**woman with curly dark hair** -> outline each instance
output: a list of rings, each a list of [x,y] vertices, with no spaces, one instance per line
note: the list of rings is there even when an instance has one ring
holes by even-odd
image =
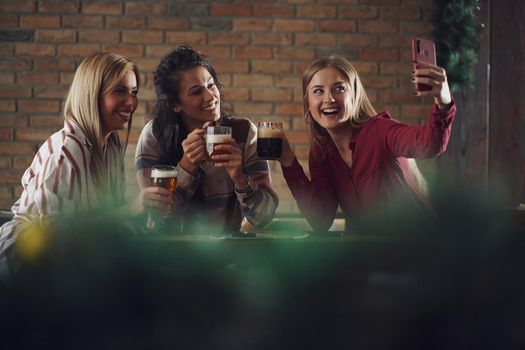
[[[162,59],[155,73],[155,88],[157,96],[157,103],[152,120],[145,125],[138,142],[135,156],[138,183],[142,188],[149,185],[152,165],[175,165],[178,170],[178,180],[173,211],[174,217],[183,217],[185,232],[200,231],[198,232],[239,230],[243,219],[258,227],[264,226],[272,220],[278,203],[278,198],[271,185],[268,162],[257,158],[256,149],[256,127],[247,119],[234,117],[225,104],[221,85],[215,70],[203,55],[186,46],[180,46]],[[204,136],[208,125],[227,126],[232,128],[232,138],[214,148],[225,154],[213,156],[214,164],[205,161],[206,147]]]

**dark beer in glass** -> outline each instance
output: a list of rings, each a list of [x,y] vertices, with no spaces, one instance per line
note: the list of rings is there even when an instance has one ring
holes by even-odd
[[[280,159],[282,150],[282,122],[259,122],[257,125],[257,152],[258,158],[262,159],[271,160],[276,160]]]

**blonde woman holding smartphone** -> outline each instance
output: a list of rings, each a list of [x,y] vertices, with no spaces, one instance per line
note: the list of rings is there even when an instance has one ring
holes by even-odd
[[[434,103],[431,107],[427,122],[423,125],[409,125],[393,120],[387,112],[377,113],[371,104],[357,72],[350,62],[339,56],[331,56],[316,61],[304,72],[302,82],[305,120],[312,139],[309,157],[309,167],[311,178],[307,177],[302,167],[298,162],[288,142],[284,139],[282,156],[280,160],[284,176],[300,209],[313,228],[320,231],[328,230],[333,221],[339,205],[350,222],[363,217],[377,217],[394,211],[401,206],[414,208],[413,213],[433,214],[426,190],[426,184],[417,167],[414,160],[435,157],[445,151],[448,142],[456,109],[449,90],[445,69],[428,63],[417,62],[412,77],[413,84],[424,84],[430,86],[430,90],[424,91],[416,88],[415,95],[433,97]]]

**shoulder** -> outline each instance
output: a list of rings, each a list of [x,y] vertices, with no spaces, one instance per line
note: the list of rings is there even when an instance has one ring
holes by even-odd
[[[42,145],[37,154],[38,157],[45,158],[49,157],[58,159],[62,156],[68,156],[68,158],[77,158],[84,157],[89,151],[90,146],[85,139],[82,134],[77,133],[74,129],[68,128],[66,125],[65,127],[51,135]]]
[[[224,118],[223,123],[225,125],[230,126],[234,129],[244,129],[255,128],[255,127],[254,123],[250,121],[251,120],[247,118],[233,117],[226,117],[228,118]]]
[[[151,120],[146,123],[141,131],[138,143],[145,143],[158,142],[158,137],[157,137],[154,129],[155,121],[156,120]]]
[[[83,157],[84,163],[90,157],[92,146],[88,141],[83,131],[74,121],[66,120],[64,124],[64,128],[51,136],[55,141],[57,145],[60,145],[60,153],[70,159],[74,158],[78,159]]]
[[[256,129],[256,125],[247,118],[232,117],[225,118],[221,123],[223,125],[232,127],[232,135],[234,139],[238,142],[244,143],[248,138],[249,134],[255,135]]]
[[[156,136],[154,130],[154,120],[149,120],[145,125],[142,130],[138,141],[136,146],[135,155],[135,159],[145,158],[158,159],[161,152],[160,141]],[[151,167],[150,165],[145,167]]]
[[[85,169],[89,169],[89,167],[92,151],[92,145],[87,140],[81,128],[72,121],[66,121],[63,129],[52,135],[56,142],[56,144],[60,146],[56,155],[57,162],[64,166],[70,166],[78,170]]]
[[[385,111],[383,111],[368,120],[364,125],[365,126],[369,125],[370,126],[374,126],[384,124],[391,124],[392,122],[397,123],[397,121],[391,117],[389,113]]]
[[[364,132],[364,133],[373,131],[378,132],[381,134],[388,131],[392,126],[397,124],[401,124],[400,122],[392,118],[388,112],[382,112],[371,118],[361,126],[360,133]]]
[[[141,137],[144,135],[152,135],[153,137],[153,130],[154,120],[149,120],[144,126],[141,131]]]
[[[52,134],[41,146],[37,152],[31,164],[23,175],[22,183],[28,183],[38,174],[41,179],[48,178],[57,172],[64,174],[73,171],[83,173],[85,169],[89,169],[91,153],[90,149],[82,137],[82,133],[77,132],[66,124],[62,129]]]
[[[48,178],[58,171],[63,172],[74,167],[76,171],[81,172],[89,166],[89,159],[90,153],[86,145],[82,143],[75,134],[68,131],[66,127],[51,135],[41,146],[36,154],[32,163],[24,176],[23,182],[27,182],[38,173],[42,179]]]

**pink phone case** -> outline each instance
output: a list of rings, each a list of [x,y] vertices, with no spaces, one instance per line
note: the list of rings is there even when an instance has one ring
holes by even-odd
[[[412,50],[413,68],[415,69],[416,65],[416,61],[421,61],[429,63],[436,65],[436,61],[435,46],[433,41],[426,39],[416,37],[412,39]],[[433,89],[429,85],[417,83],[416,87],[418,91],[427,91]]]

